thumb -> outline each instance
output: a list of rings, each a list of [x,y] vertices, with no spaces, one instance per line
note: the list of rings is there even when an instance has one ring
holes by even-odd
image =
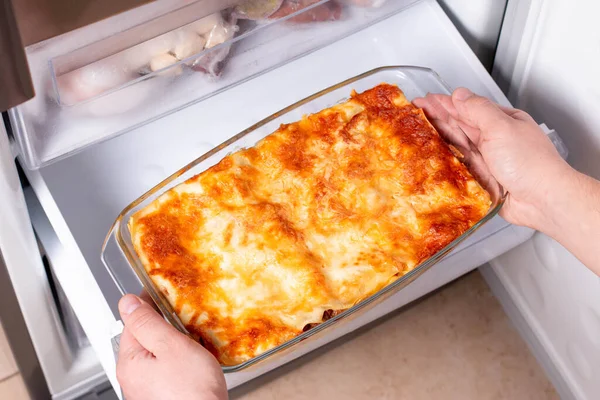
[[[459,88],[452,94],[452,101],[457,111],[459,122],[480,130],[482,139],[493,130],[503,130],[511,125],[513,119],[509,116],[497,105],[488,99],[477,95],[465,88]]]
[[[119,303],[119,310],[124,324],[127,329],[139,344],[157,357],[163,354],[167,354],[170,347],[175,344],[181,333],[172,326],[148,304],[144,302],[135,295],[129,294],[121,299]]]

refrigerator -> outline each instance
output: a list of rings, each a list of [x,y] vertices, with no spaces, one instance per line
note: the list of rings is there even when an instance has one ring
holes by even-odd
[[[71,3],[29,0],[5,4],[2,46],[13,55],[0,72],[12,85],[1,100],[6,110],[0,129],[0,281],[4,282],[0,315],[30,393],[36,399],[113,398],[121,395],[115,373],[115,352],[122,327],[116,307],[121,292],[99,256],[107,232],[124,207],[182,166],[267,116],[322,89],[376,67],[391,65],[414,65],[433,69],[453,88],[464,86],[501,104],[523,108],[532,114],[571,165],[600,179],[598,117],[600,86],[593,67],[600,56],[600,32],[591,21],[600,9],[596,1],[488,0],[473,3],[465,0],[358,0],[286,1],[297,8],[285,14],[247,18],[236,1],[180,0],[109,2],[103,7],[84,2],[75,8]],[[274,363],[266,363],[225,375],[229,389],[237,387],[379,318],[478,267],[563,398],[594,399],[600,395],[600,383],[593,375],[600,366],[600,280],[550,238],[495,217],[453,252],[404,289],[367,312]],[[206,42],[173,47],[193,29]],[[41,23],[45,12],[56,20],[49,28]]]

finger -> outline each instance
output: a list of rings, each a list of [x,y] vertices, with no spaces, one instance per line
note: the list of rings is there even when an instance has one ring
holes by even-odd
[[[458,113],[454,105],[450,96],[439,94],[428,94],[425,98],[415,99],[414,104],[419,107],[421,107],[432,124],[438,131],[443,138],[455,145],[465,148],[469,148],[469,144],[465,137],[466,134],[470,141],[476,143],[479,139],[479,130],[471,127],[463,127],[458,118]]]
[[[141,345],[157,357],[168,352],[170,347],[174,346],[179,337],[180,333],[163,319],[151,306],[144,302],[136,296],[130,294],[123,297],[119,303],[119,309],[124,325]]]
[[[434,94],[428,93],[426,97],[413,100],[413,104],[417,107],[422,108],[428,117],[428,118],[432,119],[448,121],[451,117],[455,117],[457,113],[453,104],[450,96],[439,94]]]
[[[458,119],[459,115],[451,96],[440,94],[433,94],[429,93],[424,97],[414,98],[413,103],[417,108],[422,108],[430,119],[435,119],[448,120],[451,118]],[[512,118],[524,121],[533,121],[532,117],[524,111],[510,107],[499,105],[497,105],[504,113]]]
[[[457,124],[465,135],[470,139],[473,144],[479,145],[481,142],[481,131],[477,128],[475,128],[468,124],[461,121],[457,121]]]
[[[135,359],[153,357],[153,355],[140,344],[131,333],[128,328],[124,328],[120,340],[118,356],[119,360],[119,363],[131,361]]]
[[[533,118],[527,113],[521,110],[503,106],[499,105],[497,106],[506,114],[512,118],[515,119],[522,121],[529,122],[535,122]]]
[[[460,88],[455,91],[452,96],[453,103],[458,113],[458,120],[482,131],[481,140],[487,134],[495,130],[500,130],[509,129],[513,119],[504,112],[495,104],[485,97],[477,96],[469,90],[465,88]]]
[[[424,109],[428,106],[429,102],[429,99],[426,97],[418,97],[414,99],[413,98],[412,102],[415,107]],[[429,96],[429,95],[430,94],[426,95]]]
[[[414,99],[413,104],[423,110],[429,120],[440,133],[449,133],[452,131],[459,131],[458,125],[456,120],[452,114],[457,114],[452,103],[450,96],[438,94],[433,94],[429,93],[425,98]]]
[[[158,312],[160,312],[159,308],[158,307],[152,299],[152,298],[148,292],[144,289],[143,289],[138,296],[143,301],[149,304],[154,309]]]

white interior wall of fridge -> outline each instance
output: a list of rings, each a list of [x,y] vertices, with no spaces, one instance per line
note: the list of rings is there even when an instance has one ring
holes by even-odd
[[[595,0],[585,0],[574,2],[567,0],[510,0],[506,19],[510,22],[502,33],[493,75],[505,90],[514,105],[529,112],[538,120],[543,120],[559,132],[570,151],[569,161],[576,169],[600,179],[600,84],[597,71],[600,60],[600,33],[597,20],[600,10],[600,3]],[[600,398],[600,381],[597,376],[600,369],[600,279],[555,241],[537,232],[532,240],[491,262],[492,269],[485,271],[495,291],[546,368],[563,399],[590,400]]]
[[[476,1],[468,0],[438,0],[443,9],[457,28],[467,43],[483,64],[489,70],[491,70],[501,29],[502,27],[507,0],[480,0]]]

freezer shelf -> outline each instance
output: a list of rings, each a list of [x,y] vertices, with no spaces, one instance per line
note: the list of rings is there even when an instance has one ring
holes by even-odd
[[[55,230],[73,261],[70,269],[56,270],[57,275],[109,377],[115,386],[114,361],[110,340],[114,330],[115,318],[100,314],[100,318],[89,318],[89,309],[104,310],[110,306],[115,313],[119,294],[101,262],[99,254],[105,236],[118,213],[130,202],[175,171],[212,147],[280,109],[317,91],[368,70],[384,65],[420,65],[434,69],[453,87],[466,86],[505,105],[506,99],[435,1],[425,0],[379,23],[299,59],[194,105],[36,171],[28,171],[28,176]],[[442,285],[523,242],[532,235],[532,230],[510,226],[499,217],[486,225],[451,255],[408,288],[348,326],[350,331]],[[227,374],[229,388],[238,385],[266,371],[258,369],[244,373]],[[346,332],[334,331],[332,335],[324,337],[319,346]],[[87,290],[82,290],[78,277],[86,281]],[[294,353],[289,358],[300,356]]]

